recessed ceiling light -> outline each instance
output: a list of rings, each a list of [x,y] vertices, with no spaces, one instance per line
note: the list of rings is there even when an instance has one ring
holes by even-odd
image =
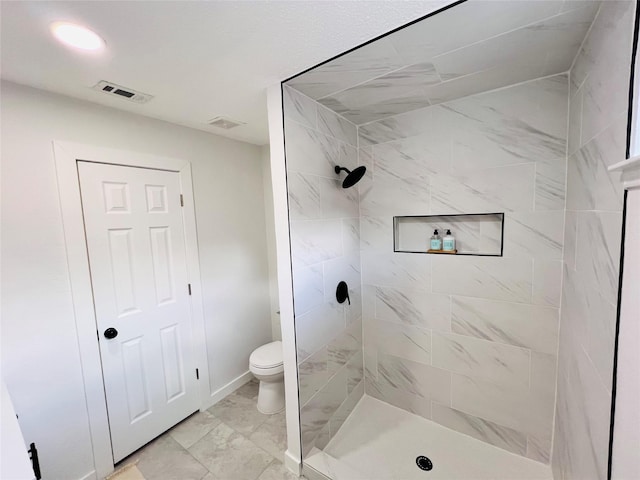
[[[66,45],[80,49],[90,51],[95,51],[104,48],[105,44],[104,40],[94,32],[82,26],[66,22],[56,22],[51,25],[51,32],[59,41]]]

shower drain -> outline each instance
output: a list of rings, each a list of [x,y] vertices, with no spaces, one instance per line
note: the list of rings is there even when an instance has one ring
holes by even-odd
[[[428,457],[424,456],[418,456],[416,459],[416,463],[418,467],[422,470],[426,471],[430,471],[433,467],[433,465],[431,461]]]

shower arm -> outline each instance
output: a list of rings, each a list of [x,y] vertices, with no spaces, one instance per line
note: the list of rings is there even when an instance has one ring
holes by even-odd
[[[334,169],[335,173],[338,174],[342,171],[348,172],[346,173],[349,174],[351,173],[351,170],[347,169],[348,168],[338,166],[336,165]]]

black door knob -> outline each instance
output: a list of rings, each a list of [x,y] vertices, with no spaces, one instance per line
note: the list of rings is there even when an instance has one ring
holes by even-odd
[[[118,335],[118,331],[115,328],[111,327],[105,330],[103,334],[104,334],[104,337],[108,339],[112,339],[116,337]]]

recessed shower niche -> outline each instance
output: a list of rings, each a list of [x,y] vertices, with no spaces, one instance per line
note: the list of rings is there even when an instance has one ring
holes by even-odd
[[[451,231],[456,240],[456,255],[495,256],[502,256],[503,250],[504,222],[504,213],[484,213],[480,214],[427,215],[419,216],[397,216],[393,217],[394,243],[394,252],[409,253],[437,253],[428,251],[430,238],[436,229],[442,236],[447,230]]]

